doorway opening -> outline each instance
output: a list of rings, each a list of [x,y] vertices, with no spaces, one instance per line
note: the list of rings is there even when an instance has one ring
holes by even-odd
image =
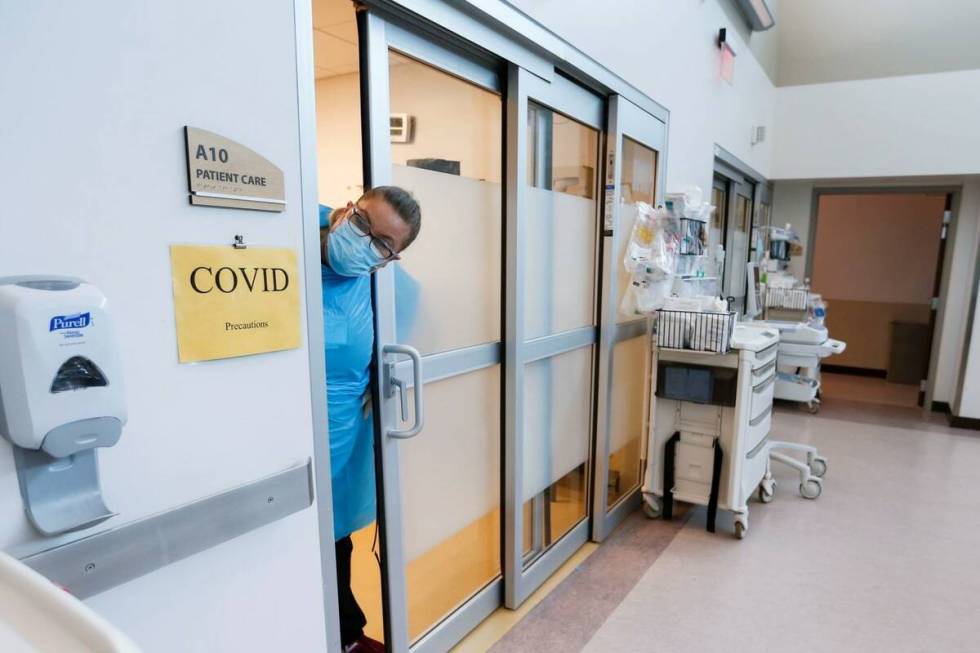
[[[435,360],[442,372],[424,384],[428,407],[423,432],[400,450],[400,481],[384,491],[399,496],[398,545],[404,564],[403,577],[408,640],[416,642],[501,575],[500,444],[500,364],[485,364],[483,352],[499,348],[501,322],[502,96],[391,48],[382,75],[373,78],[371,90],[385,91],[390,109],[390,161],[372,163],[390,166],[390,183],[410,191],[422,207],[425,225],[412,247],[390,266],[394,280],[394,324],[397,341],[418,349],[424,361]],[[315,0],[313,10],[319,204],[334,208],[357,200],[365,190],[362,92],[369,72],[362,69],[356,8],[349,0]],[[394,556],[385,544],[383,500],[379,497],[380,520],[351,533],[350,588],[366,619],[365,636],[384,642],[391,626],[390,582],[381,571]],[[379,482],[383,475],[380,452],[375,449]],[[415,388],[404,389],[405,399],[411,404]],[[345,578],[344,562],[338,561],[338,577]]]
[[[811,285],[827,302],[827,327],[834,338],[847,341],[847,350],[833,359],[833,365],[823,365],[823,396],[829,398],[907,407],[922,406],[929,366],[931,347],[938,306],[947,227],[951,214],[953,195],[943,192],[818,193],[812,239],[814,244],[809,265]]]
[[[767,241],[767,229],[771,223],[772,187],[765,178],[722,148],[716,145],[711,194],[711,202],[714,207],[709,235],[710,247],[721,245],[724,249],[724,265],[721,283],[723,297],[731,299],[732,309],[743,313],[746,309],[746,295],[748,287],[746,263],[762,261]]]
[[[316,0],[313,4],[313,37],[315,70],[318,194],[319,203],[330,208],[344,207],[349,201],[355,201],[364,193],[362,154],[359,55],[357,24],[354,5],[348,0]],[[366,619],[365,635],[380,642],[384,640],[382,585],[380,565],[381,548],[376,521],[351,534],[353,545],[349,572],[351,589]],[[339,575],[343,576],[346,570],[338,569]]]

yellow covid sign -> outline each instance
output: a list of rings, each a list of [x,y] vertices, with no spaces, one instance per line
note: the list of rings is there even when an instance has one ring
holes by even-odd
[[[172,245],[170,250],[179,360],[183,363],[220,359],[296,348],[300,346],[300,292],[296,251],[291,249],[254,247],[238,249],[227,246]]]

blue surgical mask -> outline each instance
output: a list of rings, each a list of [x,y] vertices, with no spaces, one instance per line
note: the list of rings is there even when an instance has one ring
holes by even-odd
[[[330,267],[338,274],[350,277],[365,276],[369,274],[383,262],[382,258],[375,252],[371,245],[371,239],[358,234],[348,220],[344,221],[328,234],[327,254]]]

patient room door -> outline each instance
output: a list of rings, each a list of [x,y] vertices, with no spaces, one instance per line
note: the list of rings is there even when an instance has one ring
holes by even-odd
[[[503,172],[503,84],[496,63],[417,34],[369,11],[358,14],[362,49],[362,96],[366,186],[396,185],[411,191],[422,206],[423,226],[420,235],[401,260],[375,274],[376,347],[375,390],[380,479],[383,497],[379,503],[386,644],[391,651],[446,651],[502,603],[501,540],[501,420]]]
[[[649,399],[648,389],[650,348],[645,319],[621,310],[622,302],[630,283],[623,266],[624,253],[637,212],[636,203],[641,201],[655,206],[663,201],[664,157],[666,138],[666,124],[622,96],[612,96],[609,101],[605,158],[604,223],[601,264],[602,268],[594,488],[593,497],[593,539],[600,542],[631,512],[639,506]]]

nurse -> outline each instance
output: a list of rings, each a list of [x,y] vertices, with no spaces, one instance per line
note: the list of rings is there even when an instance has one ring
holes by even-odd
[[[327,380],[327,396],[341,639],[345,652],[384,652],[384,645],[365,636],[362,629],[368,623],[351,590],[351,560],[353,545],[350,535],[375,520],[376,497],[374,470],[372,417],[366,403],[369,397],[369,370],[374,345],[373,316],[370,282],[371,273],[399,257],[418,235],[421,224],[420,208],[415,199],[402,188],[388,186],[370,189],[356,202],[332,211],[320,205],[321,270]]]

